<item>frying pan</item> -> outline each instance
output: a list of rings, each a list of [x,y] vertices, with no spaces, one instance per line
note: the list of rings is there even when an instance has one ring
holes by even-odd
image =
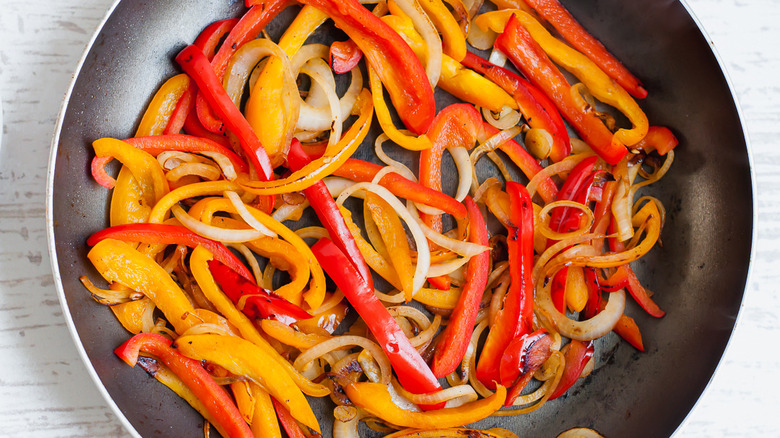
[[[671,127],[681,140],[671,172],[648,192],[660,198],[669,209],[661,245],[636,264],[638,273],[667,315],[658,321],[649,317],[630,302],[628,310],[642,329],[648,351],[641,353],[609,336],[598,348],[599,368],[573,388],[566,397],[550,402],[534,413],[518,417],[485,419],[480,427],[502,426],[526,437],[552,437],[573,426],[593,427],[608,437],[667,437],[675,431],[695,403],[714,372],[733,329],[747,279],[753,235],[753,191],[746,138],[732,91],[707,41],[682,2],[666,0],[631,2],[616,0],[564,1],[572,13],[644,82],[651,95],[641,103],[652,123]],[[109,310],[95,303],[77,280],[82,273],[97,277],[86,257],[85,237],[107,225],[108,192],[90,179],[91,141],[104,136],[131,137],[143,110],[160,83],[178,71],[171,59],[210,22],[242,13],[242,1],[191,0],[186,2],[154,0],[124,0],[115,5],[87,51],[65,101],[53,143],[48,179],[47,216],[53,272],[68,324],[90,372],[103,395],[131,433],[142,436],[202,436],[202,418],[183,401],[140,369],[127,367],[111,351],[128,337]],[[330,436],[330,408],[323,402],[314,402],[326,436]],[[277,19],[267,31],[276,38],[284,29]],[[440,109],[447,96],[438,96]]]

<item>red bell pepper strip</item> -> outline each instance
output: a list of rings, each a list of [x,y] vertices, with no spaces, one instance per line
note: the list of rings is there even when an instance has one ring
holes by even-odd
[[[87,240],[87,245],[92,246],[105,239],[112,239],[130,242],[141,242],[150,244],[183,245],[193,248],[203,246],[213,254],[215,259],[226,265],[250,282],[254,283],[254,278],[251,273],[241,261],[222,243],[201,236],[182,226],[165,224],[136,223],[138,224],[129,224],[119,225],[103,229],[91,235]]]
[[[653,126],[649,127],[647,135],[638,143],[631,148],[642,150],[648,153],[653,150],[657,151],[659,155],[665,155],[677,146],[679,142],[673,133],[667,127]]]
[[[558,193],[556,200],[569,200],[576,201],[577,196],[585,187],[585,192],[584,197],[587,198],[588,182],[592,185],[593,179],[589,177],[594,166],[598,158],[595,155],[584,159],[573,168],[563,185]],[[555,231],[562,232],[567,232],[571,231],[568,223],[564,225],[567,216],[572,216],[572,213],[579,213],[576,217],[575,230],[582,212],[578,210],[574,211],[570,208],[566,207],[559,207],[552,210],[550,217],[550,228]]]
[[[431,124],[435,114],[435,104],[432,88],[422,65],[412,50],[400,35],[356,0],[301,0],[301,3],[313,6],[325,13],[332,19],[337,27],[344,31],[363,53],[370,67],[374,69],[387,89],[393,104],[404,125],[418,135],[426,132]]]
[[[514,182],[507,182],[507,189],[510,199],[510,217],[512,225],[508,230],[507,244],[509,256],[510,274],[510,287],[504,300],[504,306],[497,314],[477,363],[476,376],[482,383],[491,388],[500,380],[500,361],[505,350],[512,340],[532,331],[534,286],[532,280],[534,250],[533,245],[533,204],[524,185]]]
[[[565,291],[568,272],[568,267],[563,267],[554,274],[551,286],[551,297],[554,307],[563,314],[565,314],[566,305],[565,296]]]
[[[427,205],[434,206],[450,214],[457,219],[466,219],[467,211],[463,204],[448,195],[424,186],[393,172],[386,174],[378,183],[397,196]],[[383,167],[377,164],[356,159],[350,158],[332,174],[343,177],[359,182],[371,182],[376,175]]]
[[[504,406],[510,406],[528,383],[537,369],[543,365],[551,355],[551,347],[553,343],[553,339],[545,329],[540,329],[532,333],[526,334],[513,340],[508,346],[502,357],[500,365],[500,372],[501,384],[509,388]]]
[[[460,297],[445,329],[441,335],[433,359],[431,368],[436,377],[446,376],[455,370],[465,354],[471,337],[482,297],[487,284],[490,268],[491,251],[485,251],[469,259],[466,274],[466,280],[462,288]],[[468,212],[469,224],[469,241],[475,243],[486,246],[490,243],[484,219],[478,207],[471,197],[467,196],[464,200]]]
[[[594,113],[584,111],[575,103],[571,95],[571,86],[563,75],[529,33],[513,15],[509,20],[503,33],[499,35],[494,46],[503,51],[512,62],[531,82],[542,90],[554,103],[564,118],[568,120],[584,141],[609,164],[616,164],[628,153],[628,149],[618,141],[613,141],[613,133],[609,131],[600,119]]]
[[[427,393],[436,391],[441,388],[433,373],[393,318],[343,252],[330,239],[322,238],[312,247],[312,251],[324,270],[333,280],[367,325],[369,329],[385,352],[403,387],[413,393]]]
[[[201,49],[208,59],[212,59],[219,44],[222,39],[235,25],[239,19],[227,19],[215,22],[205,28],[197,38],[193,44]],[[164,131],[164,134],[179,134],[189,114],[194,106],[198,90],[196,84],[192,83],[180,98],[174,110]]]
[[[241,437],[252,438],[253,434],[236,406],[225,390],[215,382],[199,361],[187,358],[171,347],[172,341],[158,334],[150,333],[142,333],[132,337],[115,350],[115,354],[131,367],[136,365],[141,350],[159,358],[173,373],[177,375],[202,403],[222,429],[231,437]]]
[[[633,298],[647,313],[654,317],[659,318],[664,316],[665,312],[653,301],[648,292],[641,284],[629,263],[618,267],[618,271],[625,271],[620,274],[625,275],[626,281],[626,287]],[[620,242],[615,239],[608,239],[611,252],[621,252],[625,250],[624,242]],[[616,228],[614,219],[610,224],[610,232],[615,234]]]
[[[567,350],[564,354],[565,363],[563,374],[560,381],[548,400],[554,399],[564,394],[576,381],[580,376],[585,366],[593,355],[595,350],[591,340],[587,344],[577,340],[572,340],[569,345]]]
[[[299,424],[291,414],[288,409],[274,398],[272,397],[271,399],[277,415],[279,422],[286,433],[288,438],[306,438],[306,436],[301,429]]]
[[[193,44],[184,49],[177,55],[176,60],[188,75],[194,80],[212,108],[220,114],[228,128],[238,137],[243,150],[256,169],[260,177],[264,180],[269,180],[273,178],[273,169],[265,150],[243,115],[230,98],[212,69],[211,65],[200,49]]]
[[[529,180],[533,178],[542,168],[534,157],[530,155],[526,149],[513,139],[509,139],[498,147],[516,164]],[[558,189],[551,177],[547,177],[537,185],[537,192],[545,202],[550,202],[557,197]],[[492,136],[500,132],[499,130],[486,122],[483,122],[482,128],[483,130],[483,136]]]
[[[519,76],[508,70],[492,63],[471,52],[467,52],[466,56],[462,62],[466,66],[484,75],[512,95],[518,105],[520,110],[532,128],[544,129],[553,137],[553,143],[550,158],[556,163],[570,154],[571,150],[570,139],[563,120],[552,101],[539,89]]]
[[[232,269],[215,259],[208,261],[209,270],[217,283],[234,304],[239,302],[246,295],[242,312],[250,318],[257,319],[274,319],[288,325],[301,320],[312,318],[310,314],[299,307],[245,279]]]
[[[430,285],[439,290],[450,290],[451,286],[451,281],[447,275],[435,277],[430,277],[427,279]]]
[[[585,55],[632,95],[637,98],[645,98],[648,94],[638,79],[596,39],[585,30],[558,0],[523,0],[542,17],[550,23],[566,41]]]
[[[209,57],[214,72],[221,83],[231,57],[244,44],[256,38],[267,24],[282,10],[289,4],[288,0],[266,0],[261,4],[251,7],[238,21],[228,35],[213,58]],[[224,133],[224,126],[220,119],[221,115],[212,113],[216,109],[209,106],[209,102],[202,91],[197,96],[195,105],[199,120],[208,131],[215,133]]]
[[[585,318],[591,318],[597,314],[602,308],[602,299],[601,295],[602,287],[595,269],[590,267],[585,267],[584,270],[586,285],[588,289],[588,300],[583,311]]]
[[[164,135],[144,137],[137,137],[129,138],[124,141],[155,156],[165,151],[198,152],[215,152],[226,156],[235,167],[237,172],[248,173],[249,169],[245,161],[232,150],[220,144],[208,139],[194,136],[178,134],[172,134],[170,135]]]
[[[601,311],[606,306],[600,296],[602,290],[610,291],[600,282],[597,274],[594,268],[585,267],[584,271],[589,294],[589,298],[583,313],[584,318],[591,318]],[[619,319],[613,328],[613,331],[639,350],[644,351],[643,343],[641,333],[634,319],[624,314]],[[625,285],[613,290],[616,290],[627,287]]]
[[[482,126],[482,118],[478,111],[471,105],[463,103],[459,103],[448,106],[438,113],[427,134],[433,144],[430,148],[420,152],[419,179],[420,184],[437,191],[441,191],[441,162],[444,150],[449,147],[463,146],[470,150],[476,142]],[[421,217],[425,223],[437,232],[442,232],[441,215],[430,215],[421,213]]]
[[[339,249],[349,257],[349,261],[365,280],[369,287],[373,290],[373,280],[370,270],[361,253],[354,238],[346,224],[345,220],[324,182],[318,181],[303,192],[320,220]],[[288,166],[294,171],[301,169],[312,161],[303,150],[298,140],[293,138],[287,158]]]
[[[335,73],[342,74],[351,71],[358,63],[362,58],[363,55],[356,43],[350,39],[342,42],[338,41],[334,41],[331,45],[329,51],[329,64]]]
[[[206,27],[199,35],[193,43],[195,46],[199,47],[210,61],[214,58],[217,49],[221,41],[236,25],[240,21],[234,18],[217,21]]]

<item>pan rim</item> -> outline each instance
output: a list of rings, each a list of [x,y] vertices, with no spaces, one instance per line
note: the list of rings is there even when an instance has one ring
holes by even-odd
[[[71,314],[62,281],[54,235],[54,179],[57,154],[66,112],[74,89],[81,73],[88,55],[98,37],[103,32],[107,22],[123,0],[114,0],[92,34],[74,70],[72,78],[63,98],[54,129],[50,150],[46,182],[45,213],[47,244],[54,283],[63,313],[66,325],[80,358],[96,388],[125,429],[134,437],[142,437],[118,406],[103,384],[87,354]],[[705,40],[719,67],[734,103],[746,149],[751,191],[751,237],[746,276],[735,320],[730,330],[723,350],[712,374],[681,422],[677,426],[672,436],[679,436],[679,432],[690,421],[691,415],[705,394],[710,388],[714,377],[723,364],[723,357],[732,345],[734,331],[743,318],[745,302],[745,297],[750,291],[749,285],[752,280],[758,230],[758,218],[757,191],[753,151],[742,108],[726,65],[701,21],[693,11],[687,0],[679,1]]]

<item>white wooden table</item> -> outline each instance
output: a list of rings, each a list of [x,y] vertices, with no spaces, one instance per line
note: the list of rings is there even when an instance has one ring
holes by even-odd
[[[67,331],[52,280],[44,224],[45,180],[51,135],[62,98],[87,41],[113,0],[2,0],[0,7],[0,93],[4,114],[2,146],[0,150],[0,436],[53,437],[79,436],[117,437],[128,436],[88,378]],[[739,324],[715,378],[677,435],[684,437],[744,437],[780,435],[780,349],[775,345],[780,333],[780,271],[775,264],[780,254],[773,245],[780,244],[780,103],[780,48],[780,3],[776,0],[688,0],[723,58],[738,95],[751,137],[758,191],[759,221],[755,262]]]

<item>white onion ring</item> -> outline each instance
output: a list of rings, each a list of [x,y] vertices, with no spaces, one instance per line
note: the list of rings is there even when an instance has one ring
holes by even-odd
[[[473,166],[466,148],[462,146],[455,146],[447,149],[454,160],[459,175],[458,186],[456,191],[455,198],[458,202],[462,202],[468,194],[471,187],[474,176]]]
[[[433,230],[424,223],[420,218],[413,204],[409,203],[407,208],[422,230],[427,239],[439,246],[452,251],[464,257],[471,257],[490,249],[489,247],[466,241],[457,240],[446,236]]]
[[[369,351],[378,364],[381,371],[381,383],[389,384],[392,371],[389,361],[381,348],[375,343],[364,337],[358,336],[346,335],[344,336],[337,336],[322,342],[307,350],[297,357],[293,364],[297,370],[301,370],[315,359],[337,349],[350,345],[358,346]]]
[[[254,229],[228,229],[211,226],[199,221],[190,215],[178,205],[173,205],[171,211],[181,224],[195,233],[207,238],[225,243],[241,243],[258,239],[266,235]]]
[[[236,192],[230,191],[225,191],[224,196],[229,200],[243,220],[251,227],[266,236],[273,237],[277,237],[278,235],[264,225],[251,214],[244,203]]]
[[[547,285],[536,288],[534,312],[538,317],[554,326],[561,335],[581,341],[589,341],[605,335],[612,330],[624,311],[626,299],[624,289],[609,294],[609,298],[605,308],[592,318],[582,321],[576,321],[559,312],[553,304],[550,291],[551,287],[551,281]]]

